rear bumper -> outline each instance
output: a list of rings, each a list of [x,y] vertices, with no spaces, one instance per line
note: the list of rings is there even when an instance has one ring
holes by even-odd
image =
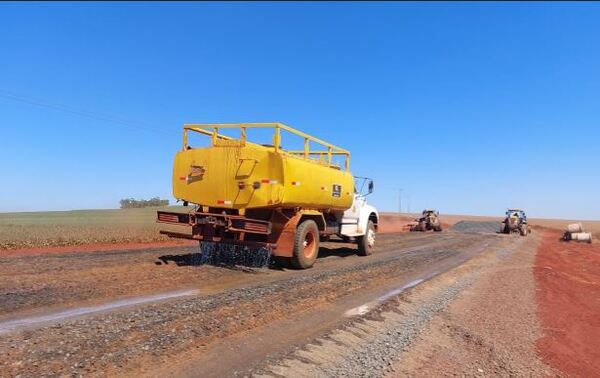
[[[168,230],[161,230],[160,233],[175,238],[181,238],[205,241],[213,241],[218,242],[225,241],[237,244],[246,244],[269,245],[266,241],[271,232],[272,228],[271,222],[267,221],[248,218],[238,215],[219,214],[198,212],[182,213],[163,211],[157,211],[157,223],[173,226]],[[248,235],[254,235],[251,240],[245,240]],[[261,236],[264,237],[265,242],[256,241],[256,239],[262,239]]]

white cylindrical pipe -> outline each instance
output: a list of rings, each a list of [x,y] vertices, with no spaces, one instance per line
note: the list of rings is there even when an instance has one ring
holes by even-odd
[[[589,232],[580,232],[578,233],[571,233],[571,240],[572,240],[591,243],[592,241],[592,234]]]
[[[583,228],[581,223],[575,223],[573,224],[569,224],[567,227],[567,228],[570,233],[579,233],[583,232]]]

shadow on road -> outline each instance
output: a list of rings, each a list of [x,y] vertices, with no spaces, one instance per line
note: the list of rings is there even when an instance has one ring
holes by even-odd
[[[357,248],[343,247],[336,248],[320,247],[318,258],[324,258],[332,256],[342,257],[346,257],[358,254]]]
[[[185,253],[187,254],[169,255],[165,255],[158,257],[157,265],[161,265],[163,264],[167,265],[170,263],[174,263],[178,266],[189,266],[202,265],[200,261],[200,253]]]

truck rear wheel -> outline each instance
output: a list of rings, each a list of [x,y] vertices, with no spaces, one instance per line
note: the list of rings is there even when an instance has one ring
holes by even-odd
[[[358,245],[358,254],[361,256],[367,256],[372,254],[373,252],[375,241],[375,234],[376,236],[375,228],[373,222],[369,219],[366,230],[365,235],[357,237]]]
[[[293,267],[299,269],[306,269],[312,267],[318,255],[319,249],[319,231],[316,222],[309,219],[304,221],[297,227],[294,239],[293,255],[290,261]]]

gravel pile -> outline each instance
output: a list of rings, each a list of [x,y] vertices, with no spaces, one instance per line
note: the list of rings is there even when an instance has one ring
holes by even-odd
[[[488,221],[460,221],[452,226],[451,231],[466,233],[485,233],[489,234],[492,233],[494,234],[499,232],[500,226],[500,222]]]

